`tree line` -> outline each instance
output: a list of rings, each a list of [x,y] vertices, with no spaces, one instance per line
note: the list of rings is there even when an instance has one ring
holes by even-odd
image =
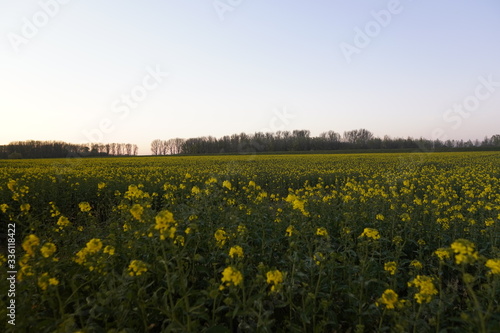
[[[486,137],[481,141],[448,140],[444,141],[437,139],[433,140],[421,138],[417,139],[409,137],[405,138],[392,138],[386,135],[382,138],[376,137],[369,130],[363,129],[350,130],[341,134],[331,130],[321,133],[318,137],[311,136],[309,130],[278,131],[274,133],[257,132],[253,134],[240,133],[216,138],[212,136],[207,136],[185,139],[178,138],[166,140],[157,139],[151,142],[151,154],[156,155],[186,154],[235,153],[305,151],[338,150],[363,149],[419,149],[427,151],[446,149],[489,147],[500,147],[500,134],[494,135],[490,138]]]
[[[30,140],[28,141],[18,141],[12,142],[6,145],[0,145],[0,158],[54,158],[77,157],[119,156],[134,156],[138,154],[138,145],[127,143],[107,143],[73,144],[60,141],[40,141]]]

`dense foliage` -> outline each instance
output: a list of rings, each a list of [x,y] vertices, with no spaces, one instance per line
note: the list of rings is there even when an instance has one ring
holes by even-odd
[[[1,331],[52,332],[499,332],[500,320],[500,152],[469,153],[227,156],[37,160],[0,161],[0,232],[7,233],[7,224],[15,224],[17,241],[16,328],[8,325]],[[8,297],[1,293],[0,316],[6,318]],[[8,283],[2,274],[0,285],[6,291]],[[2,264],[8,259],[0,255]]]

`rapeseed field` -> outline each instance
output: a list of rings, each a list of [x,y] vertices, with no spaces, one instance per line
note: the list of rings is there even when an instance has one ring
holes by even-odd
[[[0,233],[15,235],[15,263],[16,279],[15,286],[16,326],[5,325],[17,332],[395,332],[500,332],[500,152],[470,152],[464,153],[312,155],[204,156],[0,161]],[[9,319],[7,291],[1,294],[0,316]],[[0,262],[9,267],[8,251],[2,251]],[[2,290],[10,289],[3,269]]]

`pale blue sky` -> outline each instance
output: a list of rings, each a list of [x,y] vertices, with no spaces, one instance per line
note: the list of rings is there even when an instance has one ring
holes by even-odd
[[[338,132],[365,127],[377,135],[464,139],[480,139],[500,132],[500,2],[496,0],[391,1],[205,0],[164,0],[136,1],[58,0],[14,1],[0,0],[0,110],[2,114],[0,145],[16,140],[61,140],[78,143],[97,139],[102,142],[127,142],[139,144],[141,154],[149,154],[149,143],[155,139],[183,138],[211,135],[218,137],[228,134],[278,129],[285,130],[310,129],[312,136],[331,129]],[[142,99],[132,109],[121,102],[122,96],[134,93]],[[168,77],[148,78],[149,72],[156,69],[169,73]],[[292,115],[283,122],[275,114],[283,110]],[[369,43],[363,46],[359,32],[368,33]],[[345,55],[346,44],[358,50],[349,57]],[[464,110],[452,109],[455,104],[466,105]],[[381,13],[380,22],[375,19],[373,12]],[[29,30],[29,24],[34,24],[37,31]],[[142,87],[145,79],[149,89]]]

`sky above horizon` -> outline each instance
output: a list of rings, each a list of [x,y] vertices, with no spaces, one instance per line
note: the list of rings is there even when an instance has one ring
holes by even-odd
[[[60,140],[74,143],[103,142],[136,143],[140,154],[150,154],[150,143],[155,139],[186,138],[212,135],[218,137],[235,133],[274,132],[281,130],[309,129],[314,137],[329,129],[341,133],[348,130],[366,128],[378,136],[475,140],[500,133],[500,2],[496,0],[472,1],[461,0],[425,1],[326,1],[245,0],[185,1],[177,0],[125,1],[32,0],[19,2],[0,1],[0,108],[2,115],[0,126],[0,144],[23,140]]]

